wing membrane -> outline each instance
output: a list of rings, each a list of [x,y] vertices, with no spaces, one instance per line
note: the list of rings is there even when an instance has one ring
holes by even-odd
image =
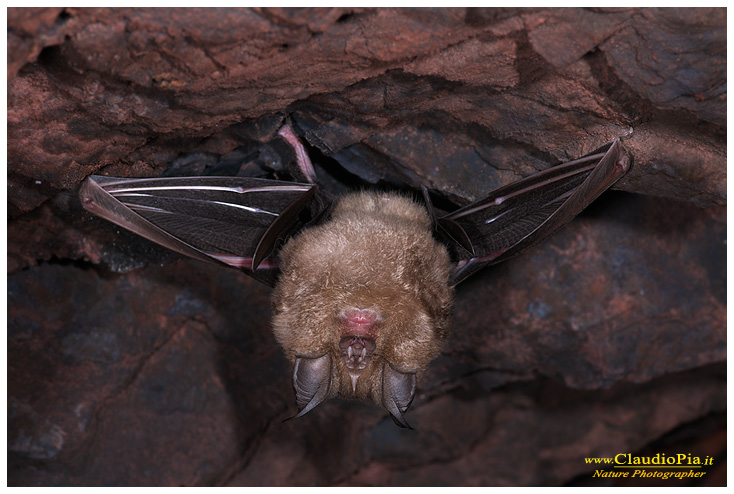
[[[167,248],[196,259],[253,270],[259,268],[276,268],[265,259],[272,254],[278,239],[288,234],[298,223],[298,216],[308,205],[316,189],[314,184],[285,183],[278,181],[237,177],[185,177],[150,179],[124,179],[91,175],[83,184],[80,194],[83,206],[88,210]]]
[[[452,283],[458,283],[482,267],[500,262],[513,257],[529,247],[543,240],[567,223],[621,177],[629,169],[629,159],[619,140],[615,138],[613,142],[586,156],[548,169],[494,191],[485,198],[438,219],[439,227],[470,253],[466,259],[459,261],[452,275]]]

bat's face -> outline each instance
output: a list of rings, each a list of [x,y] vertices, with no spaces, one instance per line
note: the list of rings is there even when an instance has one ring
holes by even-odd
[[[294,363],[294,385],[301,416],[328,397],[370,398],[387,409],[399,425],[407,425],[402,415],[414,396],[417,377],[440,351],[448,335],[453,303],[453,290],[448,283],[450,264],[446,248],[432,238],[430,220],[425,210],[408,199],[392,194],[360,193],[347,196],[338,203],[330,220],[322,225],[309,229],[288,242],[281,252],[281,277],[273,295],[273,324],[276,337]]]
[[[432,238],[432,226],[426,209],[394,194],[364,193],[350,195],[339,201],[329,222],[307,229],[286,244],[279,255],[281,276],[273,294],[274,334],[294,364],[293,380],[300,417],[328,397],[370,398],[387,409],[397,424],[408,427],[403,416],[414,396],[418,376],[438,354],[448,334],[453,301],[453,285],[485,266],[507,259],[548,236],[570,220],[627,171],[631,160],[618,138],[590,154],[543,171],[493,191],[483,199],[435,220],[440,228],[474,257],[460,260],[452,270],[446,249]],[[319,215],[326,206],[325,197],[314,200],[315,186],[241,177],[189,177],[138,179],[92,176],[79,192],[84,208],[142,236],[192,258],[247,269],[268,264],[262,261],[274,251],[276,240],[298,224],[297,217],[304,209]],[[313,185],[317,179],[303,147],[287,124],[279,132],[295,149],[300,174]],[[264,269],[249,273],[270,285],[277,273]]]

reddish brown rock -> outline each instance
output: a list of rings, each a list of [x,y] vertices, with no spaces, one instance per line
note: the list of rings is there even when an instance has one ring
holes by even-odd
[[[726,405],[725,197],[726,171],[726,15],[720,9],[68,9],[9,9],[8,16],[8,358],[8,479],[15,485],[597,485],[583,457],[641,451],[676,451],[682,430],[711,441],[725,433],[725,422],[712,431],[695,426],[723,415]],[[430,366],[407,418],[418,431],[398,431],[380,408],[331,400],[298,421],[281,422],[295,412],[288,367],[269,330],[269,291],[241,273],[181,260],[82,211],[75,195],[78,184],[92,171],[129,177],[192,172],[226,164],[255,175],[281,169],[290,157],[274,134],[287,115],[305,141],[324,183],[334,192],[374,184],[415,188],[425,183],[439,198],[458,205],[544,167],[585,153],[634,126],[635,134],[626,141],[634,167],[616,188],[649,196],[610,193],[558,235],[519,258],[479,274],[458,288],[454,335],[445,353]],[[721,466],[704,481],[722,485]]]
[[[619,187],[632,191],[649,190],[650,181],[658,184],[656,194],[709,204],[724,202],[725,10],[548,9],[518,10],[308,9],[304,10],[190,9],[155,10],[97,9],[36,10],[10,9],[9,30],[32,49],[12,62],[24,67],[9,82],[9,174],[47,182],[55,188],[71,188],[89,172],[117,162],[144,162],[140,173],[152,173],[178,153],[191,150],[197,140],[217,134],[231,125],[278,112],[296,112],[304,104],[317,109],[316,118],[323,123],[342,120],[361,131],[311,142],[328,154],[368,144],[365,139],[406,133],[450,122],[451,134],[463,140],[465,148],[487,149],[479,157],[497,170],[515,167],[520,174],[536,160],[561,159],[582,154],[632,126],[639,132],[630,142],[639,166]],[[25,212],[39,203],[24,193],[25,183],[10,194],[11,206]],[[422,156],[427,169],[446,168],[453,155],[449,149]],[[404,165],[401,152],[377,148],[378,157],[399,169]],[[473,190],[456,190],[459,199],[476,197]],[[656,61],[657,65],[630,63],[637,59]],[[654,178],[639,186],[652,168]]]
[[[8,8],[8,80],[13,79],[21,68],[28,63],[33,62],[37,57],[42,49],[47,46],[61,43],[66,30],[66,22],[67,16],[62,8]]]
[[[298,421],[280,423],[295,412],[287,365],[269,330],[268,290],[238,272],[186,261],[119,274],[55,263],[18,272],[9,279],[9,367],[11,483],[47,485],[156,484],[305,485],[339,483],[353,485],[543,485],[564,483],[588,471],[583,457],[636,450],[670,430],[724,409],[726,384],[721,363],[726,359],[723,217],[714,211],[618,194],[606,199],[540,248],[472,278],[459,288],[454,334],[446,353],[431,365],[409,414],[417,432],[410,434],[396,428],[381,409],[367,404],[329,401]],[[677,222],[655,219],[673,212]],[[57,467],[38,467],[38,459]]]

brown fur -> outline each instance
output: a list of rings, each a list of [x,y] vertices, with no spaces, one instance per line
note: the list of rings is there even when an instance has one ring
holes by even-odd
[[[331,396],[371,398],[380,403],[383,364],[387,361],[399,372],[420,374],[440,352],[449,332],[453,301],[453,289],[448,283],[450,264],[446,249],[432,237],[430,220],[425,209],[411,200],[393,193],[360,192],[346,196],[338,202],[329,221],[304,231],[285,245],[280,254],[281,277],[273,293],[273,327],[276,338],[292,362],[298,357],[315,358],[330,353],[333,358]],[[339,357],[339,344],[344,324],[339,315],[354,308],[375,310],[379,316],[375,350],[368,367],[359,378],[354,393],[346,368]]]

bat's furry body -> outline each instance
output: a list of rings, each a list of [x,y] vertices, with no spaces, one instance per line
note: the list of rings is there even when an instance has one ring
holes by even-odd
[[[432,208],[424,189],[427,208],[395,193],[362,192],[347,195],[330,208],[330,200],[319,192],[314,171],[293,131],[286,125],[279,134],[295,148],[299,163],[298,171],[308,184],[238,177],[208,177],[129,179],[94,176],[85,181],[79,194],[85,209],[171,249],[194,258],[245,269],[249,274],[273,287],[274,334],[294,366],[293,380],[300,417],[331,396],[371,399],[386,408],[397,424],[408,427],[403,415],[414,397],[417,377],[439,353],[448,336],[453,303],[453,286],[483,267],[505,260],[547,237],[570,220],[625,173],[631,163],[618,138],[586,156],[542,171],[492,192],[483,199],[447,215]],[[446,240],[448,247],[436,240],[436,235]]]
[[[330,375],[318,375],[328,389],[323,398],[337,396],[373,399],[383,405],[383,373],[388,365],[398,374],[420,374],[439,353],[448,336],[453,305],[453,287],[449,285],[450,261],[446,247],[433,238],[431,221],[424,207],[394,193],[363,192],[349,195],[338,201],[329,221],[304,231],[289,241],[280,252],[281,277],[273,293],[273,327],[276,338],[293,362],[298,358],[316,359],[328,355]],[[354,340],[360,351],[364,348],[364,359],[356,365],[348,349],[355,351],[349,340]],[[361,338],[368,339],[367,345],[362,344]]]

